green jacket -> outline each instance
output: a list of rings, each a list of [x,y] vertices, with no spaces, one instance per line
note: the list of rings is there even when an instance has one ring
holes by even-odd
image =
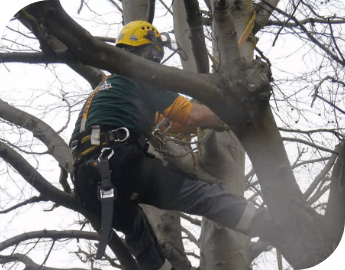
[[[157,111],[161,113],[173,103],[178,98],[179,94],[163,90],[157,90],[148,86],[128,78],[117,75],[113,75],[101,85],[99,90],[93,99],[89,111],[86,123],[86,130],[94,125],[104,125],[118,127],[125,127],[136,132],[148,133],[152,128],[155,120],[155,115]],[[81,120],[86,103],[83,107],[79,115],[72,135],[72,139],[79,134]]]

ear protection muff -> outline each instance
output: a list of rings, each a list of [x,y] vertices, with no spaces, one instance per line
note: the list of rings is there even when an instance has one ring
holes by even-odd
[[[164,55],[163,51],[159,49],[157,45],[151,44],[149,45],[147,45],[145,49],[143,51],[142,56],[146,59],[159,63],[160,63]]]

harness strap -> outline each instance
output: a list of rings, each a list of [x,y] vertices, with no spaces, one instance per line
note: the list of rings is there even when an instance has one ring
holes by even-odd
[[[85,165],[95,167],[98,171],[101,177],[101,181],[100,185],[98,189],[98,195],[101,202],[102,215],[99,245],[97,250],[96,259],[100,259],[103,257],[108,241],[110,238],[112,230],[113,211],[114,205],[114,201],[117,196],[117,190],[113,185],[111,181],[111,172],[109,166],[109,160],[114,153],[114,150],[110,148],[103,148],[100,155],[98,159],[94,160],[89,160]],[[107,156],[102,156],[106,151],[110,151],[110,154]]]

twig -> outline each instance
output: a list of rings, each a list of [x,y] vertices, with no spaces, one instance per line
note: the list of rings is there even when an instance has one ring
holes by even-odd
[[[47,262],[48,259],[55,244],[55,239],[52,243],[52,244],[49,250],[47,255],[46,256],[43,262],[36,270],[37,270],[41,269],[43,265]]]
[[[338,154],[338,152],[317,145],[304,140],[295,138],[282,137],[282,140],[285,141],[297,142],[305,144],[317,149],[327,152]]]
[[[195,225],[200,226],[201,226],[201,221],[193,218],[188,215],[184,214],[185,213],[180,213],[180,217],[186,220]]]
[[[123,13],[123,11],[119,5],[114,1],[113,0],[109,0],[110,2],[114,4],[121,13]]]
[[[84,1],[85,0],[81,0],[80,6],[77,12],[79,15],[83,7]]]
[[[41,196],[35,196],[18,204],[7,209],[0,211],[0,214],[4,214],[14,210],[22,206],[24,206],[28,204],[33,203],[44,201],[48,201],[48,199],[44,198]]]
[[[173,13],[167,5],[165,4],[163,0],[159,0],[168,11],[172,16],[173,14]]]
[[[331,102],[316,94],[315,97],[316,97],[322,100],[333,107],[337,110],[343,114],[345,114],[345,111],[344,111]]]
[[[199,247],[199,243],[195,236],[185,228],[182,225],[181,227],[181,231],[185,233],[190,241],[192,241],[195,245]]]

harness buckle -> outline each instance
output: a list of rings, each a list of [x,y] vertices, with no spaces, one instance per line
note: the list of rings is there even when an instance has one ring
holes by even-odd
[[[72,153],[77,149],[78,145],[78,140],[73,140],[70,145],[70,146]]]
[[[107,198],[115,198],[116,189],[112,188],[109,190],[107,190],[99,189],[99,193],[100,199]]]
[[[130,137],[130,133],[128,129],[125,127],[121,127],[114,130],[109,131],[113,134],[114,134],[114,138],[115,137],[113,141],[116,142],[123,142],[127,141]],[[126,134],[125,138],[121,139],[118,139],[118,135],[117,132],[123,130],[127,133]]]

